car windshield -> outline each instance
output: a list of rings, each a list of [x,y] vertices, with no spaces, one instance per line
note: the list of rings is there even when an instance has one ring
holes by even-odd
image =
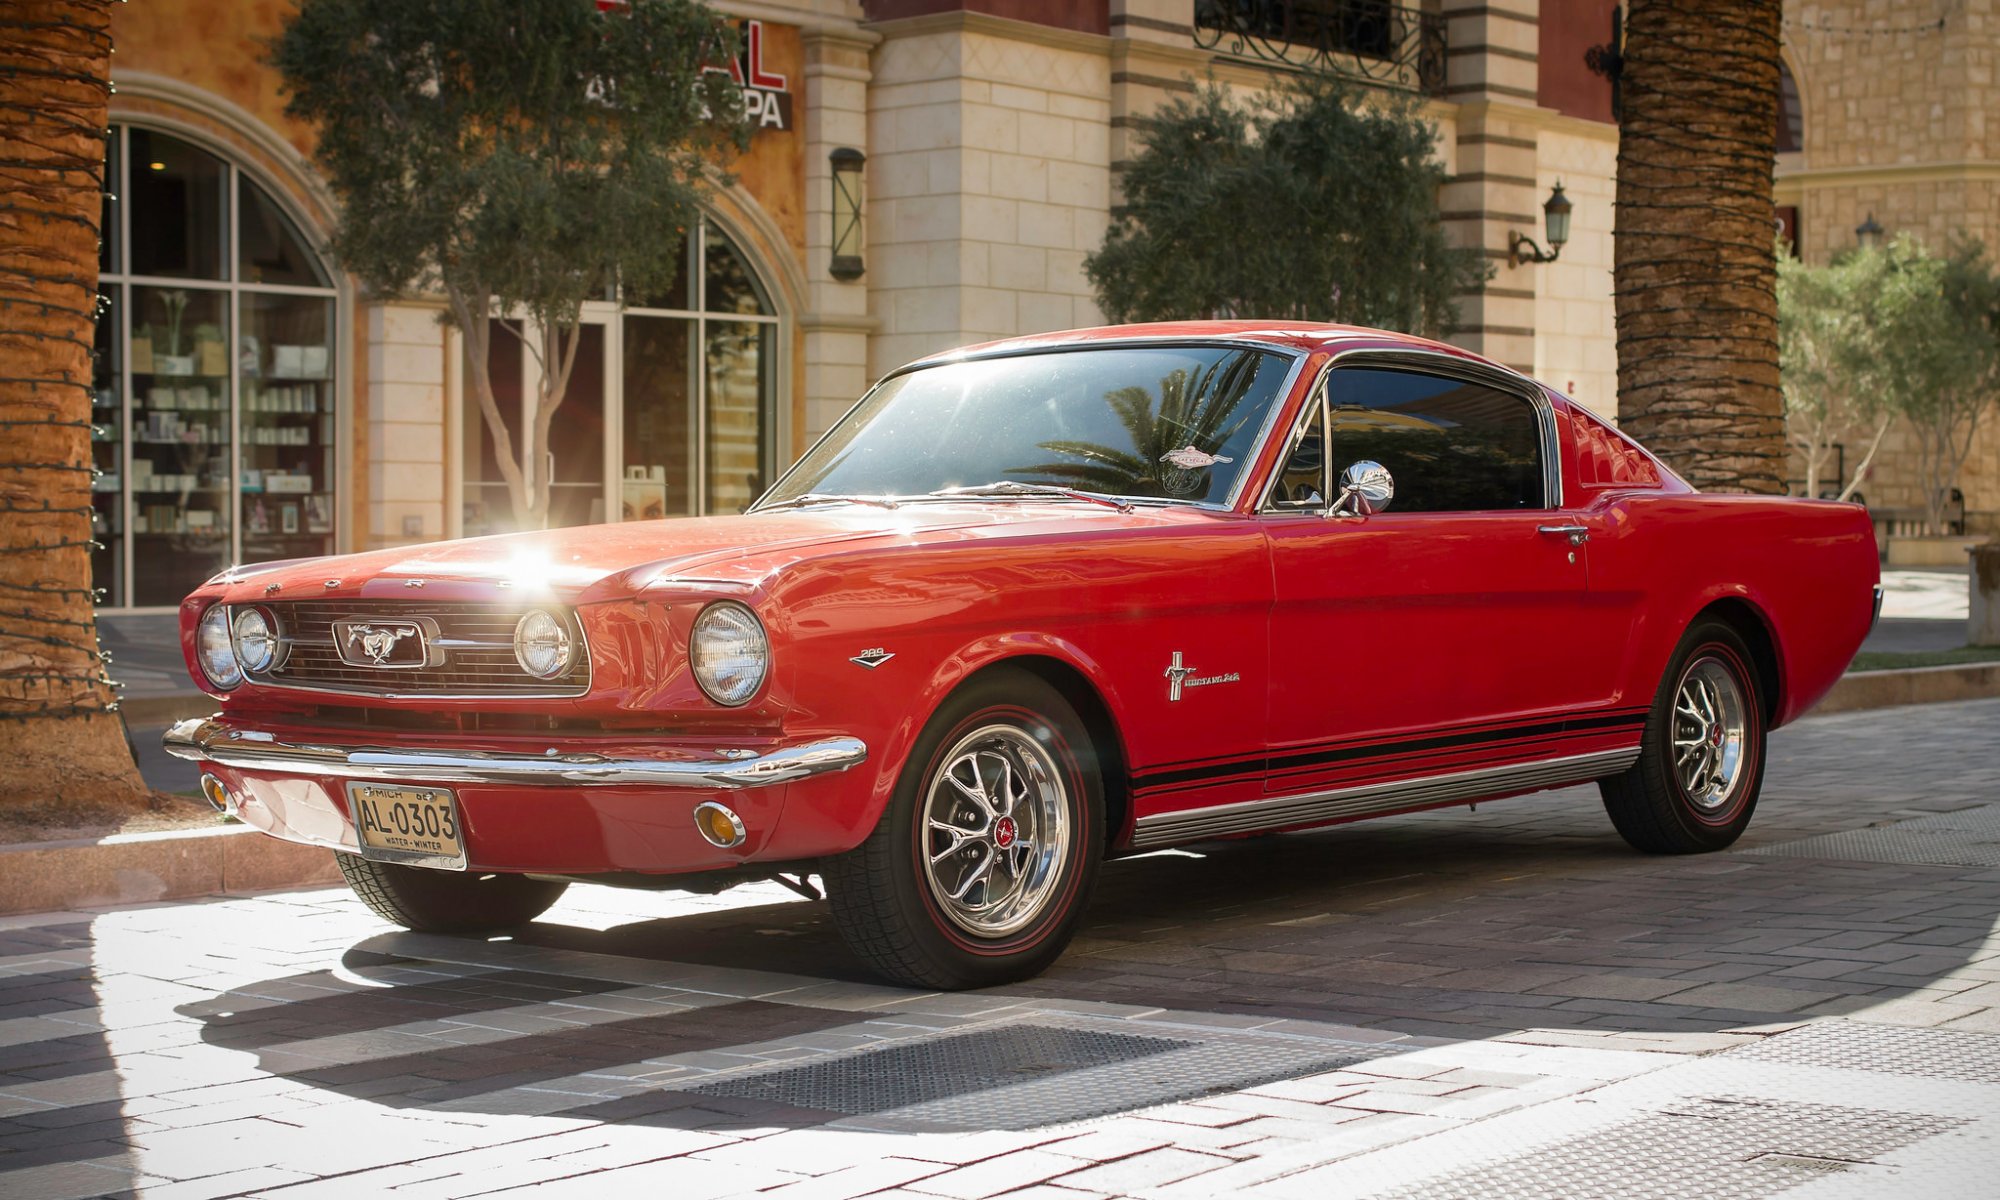
[[[1069,491],[1169,502],[1226,502],[1284,385],[1292,360],[1277,352],[1211,344],[1107,347],[1001,356],[928,366],[886,380],[772,489],[756,507],[832,502],[844,498],[929,498],[943,492],[1006,499],[1060,497]]]

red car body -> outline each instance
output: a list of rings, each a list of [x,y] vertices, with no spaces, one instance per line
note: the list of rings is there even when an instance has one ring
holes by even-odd
[[[233,570],[186,597],[180,622],[190,670],[221,710],[170,735],[172,749],[201,763],[243,818],[277,836],[353,850],[348,794],[352,764],[404,756],[396,778],[455,791],[471,871],[673,876],[757,864],[796,866],[855,850],[881,819],[927,720],[966,681],[1003,662],[1041,676],[1067,697],[1088,729],[1104,774],[1105,844],[1110,853],[1478,800],[1598,778],[1629,766],[1677,643],[1703,613],[1729,621],[1751,650],[1768,728],[1806,713],[1838,679],[1871,626],[1879,567],[1871,525],[1857,505],[1694,491],[1636,445],[1559,394],[1452,347],[1362,328],[1238,322],[1114,328],[1025,338],[968,352],[1013,354],[1099,343],[1222,340],[1272,347],[1297,363],[1230,504],[1120,508],[1053,497],[880,507],[860,504],[520,534]],[[1532,511],[1375,513],[1356,520],[1258,510],[1290,430],[1330,368],[1389,356],[1505,374],[1541,406],[1560,475],[1560,504]],[[304,602],[404,606],[552,604],[575,614],[588,652],[588,690],[564,698],[328,693],[251,678],[224,692],[203,677],[196,628],[209,606]],[[689,673],[688,646],[693,619],[718,597],[749,605],[769,632],[770,674],[748,704],[712,703]],[[775,763],[770,775],[713,786],[620,782],[615,764],[637,761],[727,772],[736,763]],[[744,837],[726,849],[700,835],[690,813],[709,800],[740,816]],[[483,758],[562,764],[521,782],[483,781],[463,765]],[[827,770],[788,772],[786,757],[828,753]]]

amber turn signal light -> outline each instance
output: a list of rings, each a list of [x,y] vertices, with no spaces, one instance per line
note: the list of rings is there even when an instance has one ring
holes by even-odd
[[[694,819],[698,830],[705,840],[720,848],[734,848],[742,843],[747,835],[741,818],[728,808],[715,802],[704,802],[694,809]]]
[[[212,775],[204,774],[199,783],[204,796],[218,812],[228,813],[229,809],[229,799],[226,787],[218,778]]]

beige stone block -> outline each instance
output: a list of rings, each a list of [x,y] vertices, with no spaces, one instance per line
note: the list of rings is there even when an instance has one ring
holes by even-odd
[[[442,383],[426,384],[370,381],[370,412],[377,419],[407,422],[442,422],[444,414],[444,393]],[[469,395],[466,402],[473,403]]]
[[[1049,107],[1050,94],[1039,88],[1024,87],[1001,83],[989,84],[988,102],[999,107],[1036,112],[1046,112]]]
[[[443,380],[443,340],[441,332],[429,345],[409,345],[398,343],[373,343],[368,347],[369,381],[426,384],[441,384]]]
[[[955,169],[958,183],[950,190],[971,195],[985,194],[991,191],[993,153],[988,151],[966,148],[959,151]]]
[[[998,152],[1013,153],[1021,148],[1019,132],[1021,124],[1025,119],[1047,120],[1034,114],[1022,114],[1013,110],[984,106],[965,105],[962,111],[962,135],[959,140],[968,147]]]
[[[929,244],[926,284],[934,287],[987,286],[990,282],[990,247],[986,242],[965,240]]]
[[[371,344],[395,343],[420,346],[442,346],[443,335],[438,319],[441,310],[432,307],[402,304],[380,304],[368,306],[368,339]]]
[[[891,241],[929,241],[949,239],[960,235],[959,207],[953,196],[923,196],[906,198],[892,202],[889,227],[881,232]]]
[[[1065,206],[1029,203],[1020,203],[1019,208],[1019,225],[1017,239],[1022,245],[1064,249],[1076,249],[1076,210]]]
[[[866,260],[868,286],[878,290],[923,286],[931,282],[928,265],[932,247],[948,244],[944,242],[900,242],[884,243],[878,239],[871,243]]]
[[[1072,295],[1091,293],[1091,288],[1084,272],[1084,261],[1089,250],[1082,249],[1070,250],[1052,249],[1045,251],[1047,290]]]
[[[964,229],[968,235],[989,242],[1012,242],[1021,239],[1021,210],[1027,206],[1021,202],[994,196],[969,195],[964,198],[962,206]]]
[[[444,471],[442,463],[381,462],[369,463],[370,498],[383,502],[404,501],[440,503],[444,492]]]
[[[941,104],[899,109],[894,112],[893,143],[883,148],[892,151],[931,150],[956,145],[962,140],[959,110],[954,106]]]
[[[868,119],[866,110],[858,109],[826,109],[819,114],[817,134],[818,140],[836,146],[851,146],[859,148],[867,143]]]
[[[443,463],[445,455],[442,423],[371,420],[368,427],[368,445],[370,462],[401,462],[423,464]]]
[[[953,157],[954,151],[943,151],[898,153],[871,158],[867,165],[867,185],[870,199],[880,202],[950,190],[935,187],[929,167],[933,159]]]
[[[960,324],[958,315],[962,304],[960,291],[948,288],[913,288],[896,291],[892,298],[891,317],[896,333],[904,334],[956,332]]]
[[[1108,210],[1092,208],[1078,208],[1072,210],[1074,220],[1073,247],[1088,251],[1094,251],[1102,245],[1109,222]]]
[[[963,327],[973,336],[1011,336],[1019,331],[1016,322],[1016,293],[994,288],[968,288],[961,290]]]
[[[1052,162],[1047,165],[1047,198],[1049,202],[1096,209],[1107,209],[1109,204],[1110,175],[1108,169],[1094,165],[1068,162]]]
[[[997,252],[990,253],[990,282],[995,287],[1028,291],[1043,291],[1047,284],[1046,251],[1028,246],[996,248]]]
[[[443,503],[435,501],[404,502],[372,501],[368,504],[370,540],[372,544],[379,546],[406,544],[445,538]],[[406,517],[415,517],[420,523],[420,532],[415,535],[405,534],[403,524]],[[501,505],[506,505],[503,491]]]
[[[1090,124],[1106,124],[1111,116],[1111,104],[1107,98],[1061,93],[1052,93],[1047,96],[1047,110],[1050,114]]]
[[[1073,297],[1037,292],[1021,292],[1015,294],[1016,304],[1014,327],[1021,334],[1065,329],[1071,327],[1073,320]]]
[[[1107,324],[1107,318],[1092,296],[1084,295],[1071,297],[1072,309],[1071,328],[1083,328]]]
[[[1018,115],[1019,148],[1022,153],[1047,158],[1071,158],[1075,156],[1077,123],[1067,118],[1024,113]]]
[[[1072,159],[1077,162],[1107,166],[1110,162],[1109,124],[1093,122],[1072,122]]]
[[[867,364],[867,335],[858,331],[844,330],[808,331],[804,340],[809,382],[815,369],[820,366],[850,366],[860,369]]]
[[[1049,181],[1050,165],[1047,159],[1005,154],[992,155],[991,191],[994,195],[1013,199],[1041,202],[1049,200]]]

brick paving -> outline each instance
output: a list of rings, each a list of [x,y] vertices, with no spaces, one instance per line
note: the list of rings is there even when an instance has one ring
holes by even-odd
[[[1214,844],[1111,864],[1076,947],[1042,979],[974,995],[936,996],[877,985],[846,956],[819,906],[764,885],[706,898],[576,889],[548,918],[508,940],[449,939],[390,931],[340,892],[318,891],[0,919],[0,1197],[618,1195],[844,1197],[1350,1196],[1496,1194],[1554,1162],[1562,1195],[1628,1195],[1683,1174],[1716,1195],[1986,1196],[2000,1153],[2000,868],[1789,857],[1756,851],[1822,835],[2000,804],[2000,700],[1814,718],[1774,738],[1764,806],[1741,848],[1718,856],[1655,860],[1626,851],[1586,789],[1290,836]],[[1041,1065],[985,1088],[898,1109],[756,1087],[716,1086],[825,1060],[864,1074],[877,1047],[920,1053],[944,1037],[1024,1025],[1120,1031],[1130,1044],[1208,1046],[1119,1062]],[[1258,1039],[1340,1067],[1212,1091],[1172,1066]],[[1047,1096],[1051,1121],[1079,1096],[1107,1115],[1015,1130],[998,1117]]]

